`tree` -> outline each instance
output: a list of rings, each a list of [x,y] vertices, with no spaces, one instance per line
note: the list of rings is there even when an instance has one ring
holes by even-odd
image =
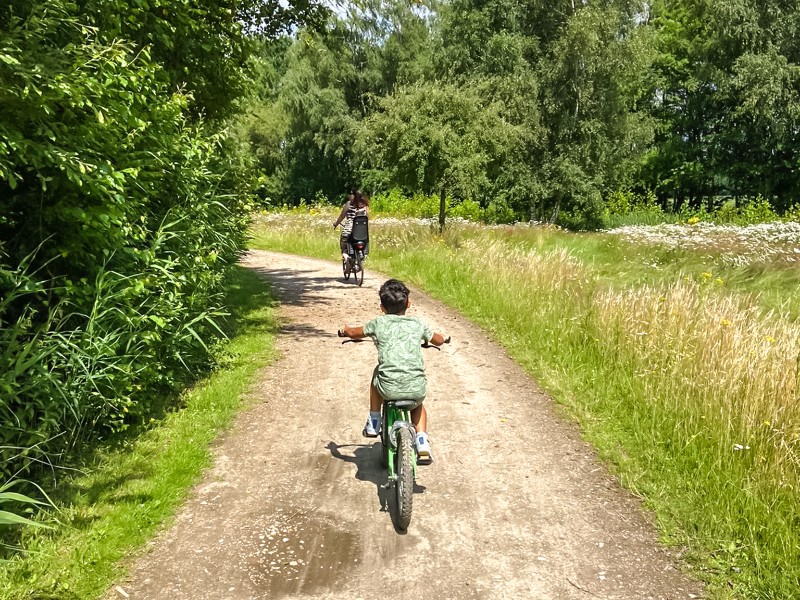
[[[158,0],[115,2],[56,0],[11,1],[0,6],[0,226],[0,418],[9,426],[0,429],[0,473],[13,473],[34,463],[24,448],[58,452],[96,432],[118,429],[147,413],[150,400],[182,385],[193,370],[207,366],[210,341],[217,337],[226,276],[244,246],[252,179],[225,130],[225,118],[234,111],[246,77],[242,63],[250,43],[229,3],[163,2]]]
[[[605,7],[589,4],[576,9],[565,21],[560,36],[552,41],[536,70],[541,77],[543,118],[548,137],[548,144],[542,160],[544,187],[549,192],[542,202],[543,216],[550,212],[549,220],[557,220],[562,210],[567,212],[565,223],[580,227],[598,226],[603,194],[630,184],[633,168],[639,158],[647,149],[652,138],[652,131],[646,115],[636,110],[645,90],[644,80],[651,58],[648,31],[632,18],[629,3],[609,4]]]
[[[727,0],[713,3],[701,0],[660,1],[653,5],[652,24],[658,34],[660,54],[655,66],[653,114],[659,122],[656,150],[645,166],[646,181],[665,195],[674,195],[678,207],[685,199],[697,207],[703,198],[712,199],[717,193],[729,193],[736,196],[761,194],[772,198],[779,208],[786,208],[800,189],[795,167],[800,93],[797,64],[800,50],[797,40],[799,30],[797,9],[777,0],[755,3],[745,0]]]
[[[595,226],[601,208],[602,196],[610,188],[628,184],[638,157],[647,149],[652,132],[645,114],[638,111],[650,56],[646,28],[638,24],[643,5],[625,0],[577,3],[567,0],[546,3],[523,0],[457,0],[443,13],[439,75],[482,87],[493,100],[502,103],[504,117],[525,132],[517,149],[501,167],[493,196],[508,196],[518,215],[541,220],[562,220],[576,226]]]
[[[409,190],[420,190],[428,194],[438,193],[440,197],[439,226],[444,229],[446,200],[449,194],[458,199],[480,198],[490,186],[489,175],[493,167],[502,161],[514,145],[519,132],[500,117],[498,106],[484,103],[474,90],[447,84],[426,83],[398,89],[394,94],[378,100],[378,110],[363,121],[358,133],[356,150],[365,168],[382,170],[388,184],[401,186]]]
[[[332,15],[324,28],[300,31],[293,45],[284,53],[285,69],[279,81],[274,84],[278,101],[258,100],[251,105],[250,113],[261,116],[250,124],[262,132],[249,139],[259,141],[252,147],[259,156],[281,156],[281,161],[261,162],[270,189],[279,194],[280,189],[290,202],[314,198],[320,193],[333,198],[356,184],[359,174],[353,162],[352,145],[357,123],[371,112],[373,105],[372,98],[389,94],[398,83],[408,83],[424,75],[430,61],[429,24],[426,11],[401,0],[367,0],[345,4],[345,15]],[[277,129],[271,129],[270,135],[261,135],[277,121],[281,121],[283,139],[279,139]],[[279,50],[276,46],[261,61],[275,61]]]

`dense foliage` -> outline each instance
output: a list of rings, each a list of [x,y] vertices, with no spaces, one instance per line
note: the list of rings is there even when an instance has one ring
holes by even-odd
[[[161,401],[208,361],[208,346],[219,333],[215,319],[225,311],[221,303],[225,275],[243,247],[253,179],[243,156],[226,132],[226,118],[234,114],[248,81],[247,63],[254,43],[243,17],[251,15],[251,29],[275,33],[315,8],[306,2],[293,9],[284,4],[223,0],[217,2],[157,1],[40,0],[6,2],[0,10],[0,223],[0,419],[0,475],[17,476],[38,461],[51,461],[89,435],[122,429],[148,414],[156,397]]]
[[[796,163],[800,112],[800,81],[798,77],[800,9],[783,1],[613,0],[534,2],[527,0],[453,0],[441,3],[408,3],[398,0],[355,0],[332,17],[323,31],[301,33],[291,44],[263,49],[270,76],[259,78],[260,94],[250,111],[263,117],[242,123],[265,176],[262,196],[267,203],[294,204],[321,196],[338,196],[355,183],[376,194],[396,187],[408,195],[446,191],[453,205],[468,199],[497,214],[510,210],[514,219],[555,221],[576,228],[602,227],[611,196],[634,193],[642,204],[654,197],[662,211],[714,210],[727,200],[738,203],[767,201],[778,215],[797,204],[800,181]],[[506,146],[448,134],[457,120],[465,130],[509,131]],[[463,160],[435,185],[430,184],[434,162],[471,154],[467,177]],[[476,98],[477,110],[464,110],[464,98]],[[441,131],[437,140],[424,131]]]

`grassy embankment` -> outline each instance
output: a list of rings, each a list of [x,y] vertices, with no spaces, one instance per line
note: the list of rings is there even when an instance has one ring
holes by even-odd
[[[687,558],[715,598],[800,598],[800,410],[798,380],[800,282],[791,243],[765,263],[748,257],[749,248],[705,248],[701,253],[631,242],[606,234],[578,235],[545,228],[453,226],[441,237],[425,224],[376,219],[372,222],[370,267],[403,279],[451,305],[495,335],[511,353],[580,423],[586,437],[614,467],[624,485],[644,498],[656,516],[665,543],[685,547]],[[336,234],[330,229],[333,214],[272,214],[257,219],[251,246],[336,260]]]
[[[218,349],[219,369],[182,396],[180,404],[138,431],[87,452],[82,457],[82,472],[57,473],[59,486],[52,497],[58,508],[52,530],[34,529],[26,532],[22,542],[28,553],[0,563],[0,600],[13,600],[51,598],[61,600],[85,600],[101,596],[111,583],[124,575],[125,561],[119,561],[134,552],[152,537],[159,527],[168,522],[210,461],[209,445],[242,407],[242,400],[255,371],[271,360],[275,327],[272,310],[274,302],[265,285],[257,276],[240,268],[231,281],[229,301],[233,312],[228,325],[231,339]]]

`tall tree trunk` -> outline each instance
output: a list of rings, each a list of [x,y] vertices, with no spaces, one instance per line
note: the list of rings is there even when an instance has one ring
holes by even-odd
[[[446,187],[443,185],[440,191],[439,217],[439,227],[440,233],[442,233],[445,225],[446,198]]]
[[[560,202],[561,198],[559,194],[556,200],[555,206],[553,208],[549,222],[551,224],[555,224],[558,218],[560,211]]]

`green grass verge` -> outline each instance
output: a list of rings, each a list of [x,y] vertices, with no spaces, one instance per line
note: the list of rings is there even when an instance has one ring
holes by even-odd
[[[768,321],[764,315],[793,295],[796,275],[786,270],[724,271],[724,286],[700,275],[709,270],[722,279],[723,269],[712,256],[623,244],[606,236],[496,229],[489,232],[454,228],[442,238],[426,227],[398,224],[384,227],[376,224],[371,233],[372,251],[367,267],[400,278],[445,302],[488,330],[530,374],[579,422],[585,435],[618,474],[623,484],[642,497],[657,517],[664,543],[683,547],[696,575],[708,583],[710,598],[784,599],[800,597],[800,518],[796,463],[786,464],[800,441],[796,412],[791,397],[764,407],[748,405],[748,396],[770,382],[759,382],[759,357],[772,358],[774,349],[758,327],[796,328],[791,319]],[[256,226],[251,246],[336,260],[336,237],[322,218],[319,226],[301,218],[292,229],[290,218]],[[643,298],[661,315],[661,293],[679,328],[663,327],[662,337],[648,346],[644,341],[659,333],[652,327],[645,337],[636,337],[640,322],[623,320]],[[733,365],[749,359],[754,371],[714,372],[704,368],[705,352],[718,346],[746,352],[730,357]],[[674,316],[684,308],[661,287],[672,285],[695,294],[685,306],[696,313]],[[608,312],[600,300],[607,294],[616,298],[620,313]],[[753,346],[733,344],[754,332]],[[761,314],[744,309],[749,302],[761,303]],[[754,298],[750,292],[758,287],[764,293]],[[749,323],[736,330],[738,320]]]
[[[58,509],[54,530],[26,532],[23,541],[28,553],[0,563],[0,600],[43,599],[84,600],[101,596],[112,582],[124,576],[128,557],[152,538],[158,528],[167,524],[210,462],[209,444],[225,429],[242,406],[242,400],[255,371],[272,360],[276,327],[273,315],[274,300],[265,284],[252,272],[239,268],[231,279],[229,300],[232,314],[229,325],[233,337],[219,348],[222,367],[184,394],[180,408],[151,423],[147,430],[105,446],[85,458],[84,473],[59,477],[59,487],[53,497]]]

